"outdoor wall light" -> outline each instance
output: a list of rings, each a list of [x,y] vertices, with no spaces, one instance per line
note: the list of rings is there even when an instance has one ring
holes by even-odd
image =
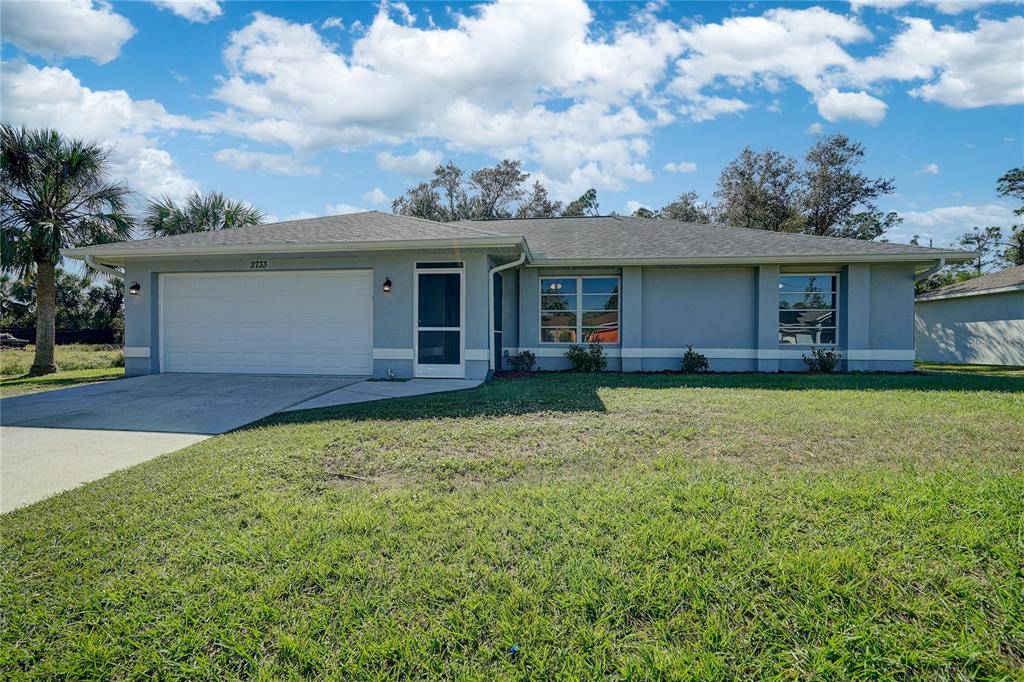
[[[390,278],[386,278],[383,283],[382,288],[384,293],[390,293],[392,289],[392,283]]]
[[[128,290],[130,294],[134,296],[139,294],[141,289],[141,285],[137,281],[133,281],[130,285]]]

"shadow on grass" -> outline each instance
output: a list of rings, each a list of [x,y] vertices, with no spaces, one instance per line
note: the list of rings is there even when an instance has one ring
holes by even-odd
[[[333,419],[398,421],[489,416],[511,416],[545,412],[606,412],[606,407],[600,397],[601,389],[648,390],[687,388],[794,391],[813,390],[840,391],[893,391],[962,392],[984,391],[1010,393],[1024,393],[1024,378],[955,373],[921,372],[904,374],[844,374],[830,375],[738,373],[689,375],[667,374],[597,374],[541,373],[525,377],[501,378],[475,389],[277,414],[244,427],[239,430],[274,424],[308,423]]]

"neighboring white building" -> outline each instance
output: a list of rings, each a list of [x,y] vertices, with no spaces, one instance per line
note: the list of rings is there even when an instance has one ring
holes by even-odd
[[[1024,366],[1024,266],[1018,266],[970,280],[946,286],[918,296],[915,301],[916,323],[916,354],[919,361]]]

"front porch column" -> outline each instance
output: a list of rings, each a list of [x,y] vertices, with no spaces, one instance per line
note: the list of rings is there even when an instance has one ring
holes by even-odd
[[[620,300],[621,367],[623,372],[630,372],[641,371],[643,367],[642,351],[643,347],[642,330],[642,291],[643,271],[642,267],[624,267],[622,273]]]
[[[757,304],[757,371],[762,372],[779,372],[779,267],[775,265],[762,265],[757,268],[757,290],[756,294]]]
[[[847,267],[845,326],[846,336],[844,345],[847,371],[867,371],[871,369],[869,357],[870,343],[870,266],[866,264],[852,264]],[[843,340],[839,339],[841,345]]]

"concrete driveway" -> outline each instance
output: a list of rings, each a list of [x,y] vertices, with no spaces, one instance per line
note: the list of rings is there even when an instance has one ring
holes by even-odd
[[[0,512],[5,512],[138,463],[181,448],[362,381],[355,377],[243,375],[235,374],[161,374],[119,380],[2,399],[0,403]]]

